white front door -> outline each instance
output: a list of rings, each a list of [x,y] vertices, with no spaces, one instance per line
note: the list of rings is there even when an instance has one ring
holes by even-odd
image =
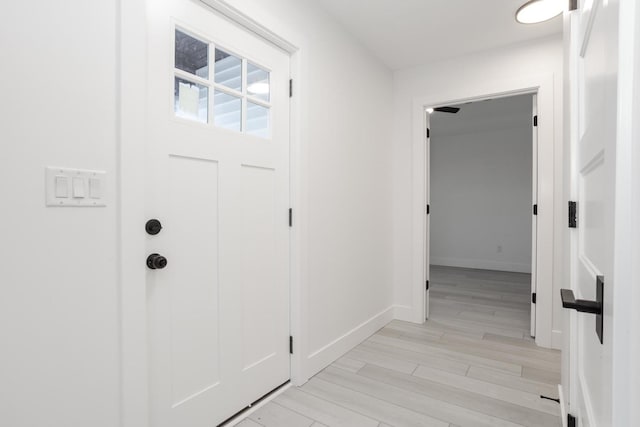
[[[148,270],[147,283],[150,374],[150,424],[154,427],[214,427],[289,379],[289,88],[289,56],[266,42],[218,15],[203,4],[189,0],[148,1],[148,73],[146,83],[148,102],[147,193],[146,210],[149,218],[157,218],[163,227],[158,234],[147,236],[148,252],[166,257],[166,268]]]
[[[573,126],[572,169],[572,193],[577,205],[577,225],[571,236],[573,248],[571,257],[572,287],[576,299],[598,301],[597,280],[603,281],[603,323],[598,324],[598,315],[571,310],[570,318],[575,327],[566,326],[565,330],[573,332],[571,339],[570,413],[578,419],[579,426],[607,427],[612,425],[612,353],[613,333],[612,329],[613,277],[613,250],[617,100],[618,2],[614,0],[582,0],[572,19],[574,41],[570,52],[574,75],[571,81]]]

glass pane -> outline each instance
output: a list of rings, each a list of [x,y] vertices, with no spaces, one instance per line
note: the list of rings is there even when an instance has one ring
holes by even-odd
[[[238,91],[242,91],[242,59],[227,53],[219,49],[215,49],[215,82],[217,83]]]
[[[176,29],[175,38],[175,67],[179,69],[204,78],[208,79],[208,44],[190,36]]]
[[[176,116],[206,123],[208,122],[208,87],[191,82],[177,77],[175,78],[174,97],[175,101],[174,106]]]
[[[257,97],[266,101],[269,101],[270,97],[270,73],[267,71],[249,62],[247,66],[247,88],[248,94]]]
[[[214,97],[214,122],[216,126],[237,131],[241,131],[242,109],[242,102],[241,98],[226,94],[226,93],[216,90]]]
[[[247,104],[247,114],[246,133],[249,134],[265,138],[270,138],[270,109],[253,103],[248,101]]]

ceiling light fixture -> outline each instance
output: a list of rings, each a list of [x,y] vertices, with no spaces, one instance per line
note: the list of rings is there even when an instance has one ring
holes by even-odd
[[[554,18],[563,12],[563,3],[559,0],[529,0],[516,11],[516,21],[523,24],[533,24],[543,22]]]
[[[432,114],[434,111],[434,109],[432,108],[427,108],[426,111],[428,114]]]

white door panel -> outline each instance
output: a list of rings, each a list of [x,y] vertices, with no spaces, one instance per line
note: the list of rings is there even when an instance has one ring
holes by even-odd
[[[580,426],[612,426],[611,378],[612,374],[612,316],[611,303],[613,299],[613,230],[615,182],[615,155],[617,104],[617,40],[618,4],[616,0],[581,1],[578,37],[571,54],[575,59],[577,81],[572,82],[572,91],[577,109],[571,113],[577,115],[577,126],[572,131],[577,134],[576,147],[573,153],[575,171],[572,177],[578,209],[578,219],[577,228],[572,236],[572,243],[576,250],[572,251],[572,286],[578,299],[596,301],[596,281],[598,276],[604,276],[604,322],[602,344],[596,332],[596,316],[592,314],[578,313],[570,317],[576,324],[576,334],[571,347],[572,357],[571,394],[571,411],[579,420]]]
[[[216,14],[206,6],[190,0],[148,2],[148,136],[147,216],[160,219],[164,229],[157,235],[148,237],[148,251],[165,255],[169,263],[163,270],[150,270],[147,279],[149,336],[151,425],[155,427],[209,427],[217,425],[289,379],[289,100],[288,95],[289,57],[280,50]],[[249,62],[269,72],[269,101],[249,92]],[[192,62],[196,72],[175,68],[176,54],[176,29],[194,39],[186,39],[187,49],[198,50]],[[264,117],[249,111],[250,103],[270,112]],[[267,125],[266,138],[247,133]],[[242,131],[222,128],[227,125],[242,127]],[[175,85],[176,76],[189,84]],[[236,57],[226,58],[217,48]]]

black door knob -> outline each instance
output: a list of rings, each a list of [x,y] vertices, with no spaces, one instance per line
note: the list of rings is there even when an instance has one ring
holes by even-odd
[[[162,230],[162,226],[160,221],[157,219],[151,219],[146,222],[145,228],[146,232],[150,235],[157,235]]]
[[[157,269],[163,269],[166,267],[167,263],[167,259],[163,256],[156,253],[149,255],[146,261],[147,267],[152,270]]]

